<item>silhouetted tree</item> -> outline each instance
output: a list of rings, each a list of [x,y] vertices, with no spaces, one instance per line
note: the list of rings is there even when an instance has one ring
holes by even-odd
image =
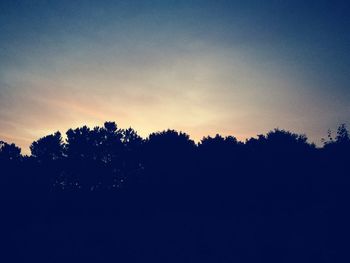
[[[287,131],[278,129],[274,129],[276,130],[267,133],[266,138],[266,142],[268,146],[270,149],[287,151],[297,151],[299,150],[302,151],[312,146],[307,143],[307,137],[304,135],[297,134]]]
[[[0,159],[5,160],[3,161],[10,160],[16,160],[20,158],[21,156],[21,149],[14,144],[9,144],[3,141],[0,141]]]
[[[223,137],[218,134],[214,137],[205,137],[200,141],[198,145],[198,149],[200,156],[200,167],[205,168],[202,172],[202,180],[207,180],[207,184],[212,186],[217,183],[223,184],[223,180],[227,181],[233,179],[238,168],[238,164],[241,164],[244,154],[243,145],[240,141],[239,143],[236,138],[232,136]],[[206,178],[203,176],[208,174],[211,174]]]
[[[218,134],[214,137],[204,137],[198,145],[200,149],[213,152],[216,154],[220,153],[220,151],[224,151],[236,148],[239,144],[239,143],[236,138],[232,136],[222,137],[222,136]]]
[[[105,122],[104,126],[91,129],[86,126],[79,128],[67,130],[67,142],[65,146],[67,156],[70,167],[65,173],[65,178],[74,178],[73,184],[85,188],[94,190],[98,189],[113,188],[118,188],[125,184],[126,180],[135,175],[143,168],[141,158],[141,148],[143,144],[142,138],[131,128],[124,130],[118,128],[115,122]]]
[[[350,142],[350,138],[349,131],[347,129],[345,124],[341,124],[338,128],[337,132],[336,141],[339,144],[349,144]]]
[[[333,164],[333,168],[339,167],[343,167],[344,164],[350,161],[350,137],[349,132],[345,124],[341,124],[338,128],[334,139],[330,130],[328,133],[328,140],[324,140],[324,148],[322,149],[324,154],[324,159],[327,159],[328,162],[332,162]],[[343,170],[345,169],[344,167]]]
[[[172,184],[177,185],[184,185],[186,181],[190,180],[193,161],[193,154],[196,146],[193,140],[191,140],[187,134],[182,132],[178,132],[174,130],[167,130],[165,131],[150,134],[145,143],[145,154],[147,174],[149,182],[159,189],[160,189],[160,185],[164,185],[167,190],[169,190],[168,186]]]
[[[186,133],[169,130],[153,133],[144,141],[132,128],[120,129],[115,122],[107,122],[101,127],[90,128],[86,126],[68,130],[65,143],[59,132],[43,137],[31,144],[31,157],[20,156],[20,149],[13,144],[0,142],[0,200],[11,208],[3,215],[16,213],[16,220],[45,222],[58,222],[59,228],[51,227],[59,237],[65,229],[69,232],[77,230],[70,223],[63,226],[61,220],[72,217],[82,225],[86,218],[99,220],[95,233],[99,233],[108,221],[113,223],[104,229],[110,234],[113,226],[118,234],[106,243],[114,244],[124,230],[125,236],[147,230],[148,225],[135,231],[135,221],[123,219],[135,218],[149,222],[160,217],[159,224],[164,224],[164,215],[168,216],[172,227],[148,230],[150,235],[159,235],[176,225],[180,217],[184,218],[182,228],[175,228],[171,234],[179,245],[186,241],[181,231],[192,221],[191,231],[202,240],[207,235],[206,244],[222,255],[226,255],[241,245],[269,244],[257,252],[257,259],[250,262],[261,261],[261,256],[271,245],[274,254],[282,253],[280,247],[299,242],[295,238],[300,235],[302,245],[310,243],[321,252],[327,249],[333,254],[336,250],[328,244],[335,242],[347,225],[350,218],[347,209],[350,198],[350,179],[349,175],[350,137],[346,125],[340,125],[333,140],[332,133],[322,149],[308,142],[306,136],[279,129],[249,139],[242,143],[232,136],[225,137],[220,135],[204,137],[197,145]],[[82,230],[87,232],[94,224],[90,224]],[[140,242],[142,249],[151,245]],[[14,239],[21,235],[16,229]],[[34,249],[28,241],[28,250]],[[230,262],[238,259],[231,256]],[[10,222],[17,227],[22,225]],[[117,244],[125,245],[124,240]]]
[[[64,155],[64,146],[60,131],[53,134],[43,137],[36,141],[31,144],[30,148],[32,156],[38,159],[43,161],[56,160],[61,159]]]

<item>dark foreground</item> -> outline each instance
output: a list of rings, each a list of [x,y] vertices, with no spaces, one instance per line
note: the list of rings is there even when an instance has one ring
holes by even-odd
[[[319,148],[307,143],[304,137],[278,130],[240,144],[232,137],[205,138],[199,145],[195,145],[186,135],[172,131],[150,135],[150,139],[142,140],[134,135],[125,139],[125,134],[118,135],[119,130],[108,128],[108,122],[106,127],[96,131],[100,136],[93,139],[87,130],[72,130],[65,145],[58,135],[48,136],[32,144],[32,157],[16,156],[10,145],[0,146],[1,184],[1,212],[2,262],[248,262],[349,262],[350,188],[349,160],[350,144],[348,133],[338,133],[337,137]]]
[[[231,190],[227,189],[215,189],[215,185],[205,185],[200,189],[190,189],[179,187],[167,191],[122,189],[116,192],[104,193],[69,193],[63,192],[31,193],[23,198],[5,200],[2,212],[2,222],[4,242],[3,248],[8,262],[138,262],[142,261],[157,262],[343,262],[348,259],[349,215],[349,190],[348,174],[332,175],[343,181],[336,182],[328,181],[320,183],[317,178],[310,178],[293,186],[270,182],[250,188],[249,182],[242,182]]]

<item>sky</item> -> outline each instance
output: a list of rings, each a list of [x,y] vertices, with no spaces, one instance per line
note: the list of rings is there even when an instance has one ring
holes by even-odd
[[[158,0],[140,1],[128,0],[68,1],[10,0],[0,2],[0,140],[18,144],[26,154],[32,141],[59,130],[64,134],[68,128],[103,125],[104,121],[114,121],[122,128],[133,127],[142,137],[147,137],[149,133],[170,128],[187,132],[196,142],[206,135],[233,135],[242,140],[278,128],[308,135],[309,141],[320,144],[321,138],[326,137],[328,129],[336,129],[340,123],[350,123],[350,5],[345,1],[298,1],[276,0],[272,1],[176,0]]]

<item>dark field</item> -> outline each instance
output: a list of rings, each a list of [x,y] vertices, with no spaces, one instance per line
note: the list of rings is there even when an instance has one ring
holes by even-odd
[[[172,131],[152,134],[146,141],[130,131],[120,130],[112,123],[106,123],[105,127],[92,130],[83,128],[67,131],[67,141],[63,142],[60,134],[50,135],[32,143],[32,157],[21,156],[14,145],[3,143],[1,154],[2,183],[1,189],[4,262],[251,262],[345,262],[348,255],[350,180],[348,171],[350,142],[345,126],[339,128],[335,139],[328,140],[321,149],[307,142],[306,137],[281,130],[277,130],[242,143],[231,137],[206,137],[197,145],[185,134]]]

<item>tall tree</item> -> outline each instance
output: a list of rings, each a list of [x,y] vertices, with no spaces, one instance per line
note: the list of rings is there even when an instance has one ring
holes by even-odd
[[[3,141],[0,141],[0,159],[5,160],[15,160],[20,158],[21,156],[21,149],[14,144],[10,144]]]
[[[43,137],[36,141],[31,144],[30,148],[32,156],[39,159],[40,160],[44,161],[55,160],[61,159],[64,155],[64,145],[62,137],[60,132],[57,131],[56,133]]]

